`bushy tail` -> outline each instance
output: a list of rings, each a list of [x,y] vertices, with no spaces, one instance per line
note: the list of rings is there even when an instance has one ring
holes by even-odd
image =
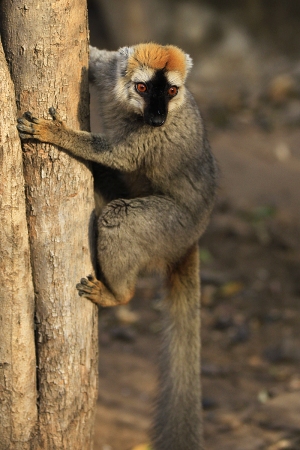
[[[198,246],[195,245],[173,270],[169,280],[170,284],[168,294],[164,306],[164,327],[163,344],[161,354],[160,367],[159,388],[152,434],[152,450],[203,450],[202,441],[201,399],[200,368],[200,292],[199,269],[199,255]]]

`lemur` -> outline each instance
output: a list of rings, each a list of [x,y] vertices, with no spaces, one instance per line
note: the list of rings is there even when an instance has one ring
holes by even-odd
[[[97,251],[100,269],[99,281],[92,275],[83,278],[76,287],[80,295],[104,307],[127,304],[133,296],[138,273],[146,269],[160,271],[166,279],[167,293],[164,303],[164,330],[160,361],[160,372],[156,406],[151,434],[151,450],[203,450],[201,427],[200,344],[200,292],[198,240],[205,229],[215,200],[217,172],[200,113],[193,97],[185,86],[186,77],[192,66],[192,59],[180,49],[171,45],[164,46],[153,43],[147,43],[122,48],[117,51],[106,51],[91,47],[89,68],[91,81],[98,90],[103,133],[97,134],[69,129],[61,120],[53,107],[49,111],[53,120],[38,119],[28,112],[17,122],[21,139],[33,139],[57,145],[74,156],[94,162],[95,191],[97,219]]]

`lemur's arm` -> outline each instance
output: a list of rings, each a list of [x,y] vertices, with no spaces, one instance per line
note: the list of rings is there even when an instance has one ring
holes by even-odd
[[[76,131],[66,127],[65,123],[60,119],[55,109],[52,107],[49,112],[53,120],[47,120],[34,117],[30,112],[26,112],[18,121],[17,127],[19,131],[20,136],[22,140],[33,138],[42,142],[54,144],[70,152],[75,156],[116,169],[124,171],[132,171],[136,169],[138,160],[133,153],[128,151],[128,144],[111,145],[103,135],[99,134],[94,134],[84,131]]]

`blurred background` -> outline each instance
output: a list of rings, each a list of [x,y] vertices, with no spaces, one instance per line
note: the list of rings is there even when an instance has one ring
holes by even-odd
[[[212,148],[220,166],[219,195],[209,228],[201,240],[202,313],[204,422],[207,450],[253,450],[300,449],[300,173],[300,4],[299,0],[166,0],[88,0],[91,45],[112,50],[145,41],[178,45],[191,55],[194,65],[187,84],[194,95],[204,117]],[[159,279],[147,277],[140,280],[136,296],[130,306],[105,312],[100,319],[100,386],[94,450],[126,450],[146,441],[151,415],[151,403],[155,390],[157,349],[159,340],[162,288]],[[92,130],[99,131],[96,102],[92,91],[91,106]]]

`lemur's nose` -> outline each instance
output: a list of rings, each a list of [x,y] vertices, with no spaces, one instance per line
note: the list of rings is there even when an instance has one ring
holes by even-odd
[[[150,118],[150,124],[155,127],[157,127],[162,126],[165,122],[165,116],[163,115],[155,115]]]

